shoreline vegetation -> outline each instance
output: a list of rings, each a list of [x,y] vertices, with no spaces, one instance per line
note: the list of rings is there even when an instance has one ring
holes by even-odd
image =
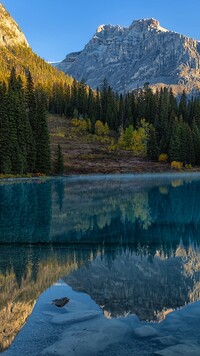
[[[0,145],[3,149],[0,159],[0,178],[39,177],[55,175],[98,174],[150,173],[179,172],[184,171],[196,172],[200,171],[200,99],[192,99],[190,102],[184,92],[178,101],[171,92],[164,88],[154,94],[147,83],[143,89],[119,97],[109,86],[106,79],[100,91],[93,91],[82,82],[80,83],[74,80],[72,87],[55,84],[51,92],[47,93],[44,89],[35,87],[29,71],[25,85],[13,67],[7,84],[3,82],[0,85],[0,98],[1,108],[0,113],[3,129],[0,136]]]
[[[27,179],[44,179],[61,177],[66,178],[64,177],[69,177],[77,175],[90,176],[103,175],[101,176],[112,174],[117,175],[130,174],[134,175],[147,174],[173,174],[200,173],[200,167],[195,167],[188,169],[184,167],[181,169],[175,169],[171,168],[169,163],[165,164],[161,164],[149,161],[137,161],[137,165],[131,170],[125,170],[120,171],[120,165],[118,170],[111,167],[107,167],[108,169],[104,171],[102,169],[98,171],[98,167],[96,167],[94,162],[94,171],[86,171],[88,170],[83,171],[77,167],[71,167],[71,171],[67,173],[59,175],[55,175],[51,174],[52,175],[38,174],[22,174],[24,175],[16,174],[0,174],[0,181],[3,180]]]
[[[111,132],[107,134],[102,133],[98,134],[90,134],[82,125],[86,120],[68,119],[63,116],[47,113],[47,122],[50,139],[51,159],[53,168],[57,159],[57,150],[58,146],[62,149],[63,161],[63,171],[57,174],[53,170],[48,175],[42,172],[21,174],[4,174],[0,173],[0,180],[9,179],[17,179],[21,178],[28,179],[45,179],[60,176],[66,177],[76,175],[87,175],[126,174],[149,174],[162,173],[200,173],[200,166],[189,166],[178,165],[173,166],[169,161],[150,160],[139,155],[135,157],[132,150],[123,149],[122,147],[117,147],[117,137],[115,133]]]

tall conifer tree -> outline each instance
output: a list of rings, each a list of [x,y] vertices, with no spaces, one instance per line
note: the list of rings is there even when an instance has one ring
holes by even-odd
[[[36,164],[35,169],[38,173],[39,172],[47,174],[50,172],[51,168],[50,147],[50,143],[47,123],[46,118],[46,99],[44,94],[42,90],[38,89],[36,95],[37,93],[36,99],[37,97],[36,105],[37,103],[37,118],[36,116],[37,124],[37,128],[36,149]]]
[[[7,113],[6,97],[6,93],[7,89],[5,83],[0,84],[0,153],[1,151],[0,158],[0,172],[5,174],[6,173],[11,173],[12,171],[12,166],[11,157],[12,151],[11,153],[10,136],[10,132],[9,121]]]
[[[30,72],[29,70],[27,77],[26,87],[25,91],[26,109],[28,118],[26,135],[27,139],[27,155],[28,159],[27,162],[28,168],[28,172],[34,172],[35,168],[36,156],[36,151],[37,129],[37,117],[36,98],[35,91],[33,82],[32,77]]]
[[[55,163],[54,170],[56,174],[62,175],[64,171],[64,159],[62,151],[60,144],[58,144],[57,150],[57,154]]]

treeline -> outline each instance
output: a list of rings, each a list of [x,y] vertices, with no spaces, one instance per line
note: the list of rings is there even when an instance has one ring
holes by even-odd
[[[21,77],[16,75],[15,69],[13,67],[7,85],[4,81],[0,83],[0,120],[1,124],[0,137],[0,148],[1,152],[0,159],[0,172],[4,174],[21,174],[39,172],[47,174],[51,171],[50,149],[50,144],[47,124],[46,119],[46,114],[47,98],[41,87],[35,90],[32,78],[30,72],[27,73],[26,84],[24,86]]]
[[[98,119],[105,124],[106,122],[110,129],[119,133],[123,132],[130,136],[131,131],[134,139],[135,131],[144,125],[144,118],[147,124],[148,132],[145,138],[147,141],[147,158],[153,159],[157,159],[160,154],[165,153],[170,161],[179,161],[192,164],[200,164],[200,101],[197,97],[189,101],[185,92],[178,98],[175,97],[171,89],[163,88],[154,93],[146,83],[142,90],[137,90],[123,95],[113,92],[107,81],[105,80],[100,90],[92,91],[83,81],[79,83],[75,79],[72,86],[56,84],[53,87],[49,102],[49,110],[53,113],[60,114],[70,118],[74,117],[89,118],[91,122],[91,132],[95,132],[95,123]]]
[[[26,81],[16,74],[16,69],[12,69],[9,79],[6,83],[2,81],[0,85],[0,123],[1,127],[0,134],[0,173],[7,174],[14,174],[39,173],[49,174],[51,170],[50,142],[46,118],[47,109],[52,113],[62,115],[68,118],[79,119],[79,123],[87,123],[88,131],[92,134],[103,130],[105,136],[112,130],[115,134],[115,139],[108,148],[112,150],[119,148],[133,151],[134,156],[141,156],[155,161],[161,156],[170,161],[181,162],[188,165],[200,165],[200,99],[196,98],[189,100],[185,92],[178,98],[174,96],[172,91],[165,88],[158,90],[154,93],[146,83],[142,90],[136,90],[123,95],[113,92],[105,79],[101,88],[94,91],[83,82],[73,81],[72,86],[66,82],[54,82],[51,89],[47,89],[41,85],[34,86],[30,71],[26,71]],[[59,145],[54,170],[57,174],[63,173],[64,165],[62,150]]]

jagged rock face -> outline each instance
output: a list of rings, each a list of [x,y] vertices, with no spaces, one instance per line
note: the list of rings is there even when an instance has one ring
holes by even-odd
[[[1,3],[0,5],[0,47],[5,46],[23,45],[28,46],[28,43],[24,35],[17,24],[5,9]]]
[[[78,57],[82,52],[83,51],[78,51],[80,52],[75,52],[71,53],[67,56],[66,57],[64,61],[60,63],[53,63],[57,68],[62,70],[63,72],[67,73],[69,69],[76,60]],[[61,65],[61,69],[60,67]]]
[[[94,88],[101,85],[106,76],[110,85],[116,90],[121,92],[131,90],[143,86],[146,81],[153,85],[160,83],[168,85],[185,85],[185,90],[200,86],[200,42],[174,32],[162,28],[157,20],[151,19],[144,19],[133,22],[130,27],[124,27],[108,25],[102,25],[98,27],[94,36],[85,47],[83,51],[67,55],[64,61],[63,61],[56,66],[79,80],[84,78],[88,85]]]

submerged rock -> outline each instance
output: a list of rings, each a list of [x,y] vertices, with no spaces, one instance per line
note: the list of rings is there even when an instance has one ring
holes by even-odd
[[[58,307],[63,307],[68,303],[70,299],[66,297],[64,297],[59,299],[55,299],[52,301],[52,305],[53,304]]]

